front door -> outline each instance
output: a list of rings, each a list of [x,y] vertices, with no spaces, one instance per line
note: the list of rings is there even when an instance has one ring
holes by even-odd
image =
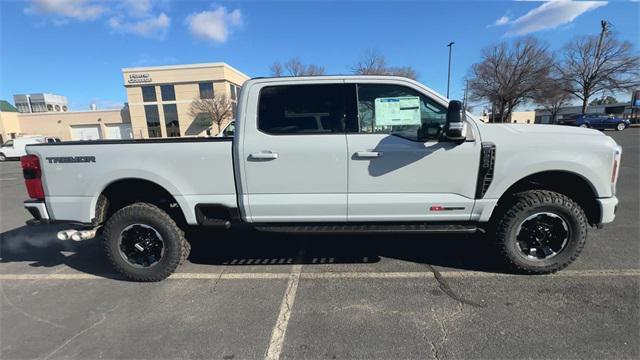
[[[356,86],[357,95],[358,129],[356,133],[347,133],[347,139],[349,158],[348,221],[400,221],[469,220],[473,206],[479,164],[480,142],[471,140],[461,143],[433,140],[424,142],[418,139],[418,132],[421,126],[437,129],[444,125],[446,118],[446,107],[410,85],[361,83]]]
[[[346,221],[347,205],[347,153],[344,116],[343,83],[339,82],[334,84],[281,85],[252,88],[252,98],[259,103],[257,113],[252,114],[249,109],[243,120],[247,126],[239,143],[242,148],[243,178],[247,182],[242,185],[246,195],[241,200],[247,202],[247,218],[254,222],[321,222]],[[257,126],[251,123],[256,120]]]

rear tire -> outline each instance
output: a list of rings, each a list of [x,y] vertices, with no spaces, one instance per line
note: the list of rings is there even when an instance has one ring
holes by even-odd
[[[496,234],[497,244],[507,264],[516,271],[531,274],[542,274],[553,273],[566,267],[576,259],[585,246],[587,233],[588,222],[584,212],[578,204],[563,194],[544,190],[534,190],[515,194],[496,225]]]
[[[106,223],[104,227],[104,247],[108,258],[116,270],[130,280],[144,282],[160,281],[171,275],[179,265],[185,261],[189,254],[190,246],[186,240],[183,232],[166,212],[154,205],[146,203],[136,203],[118,210]]]

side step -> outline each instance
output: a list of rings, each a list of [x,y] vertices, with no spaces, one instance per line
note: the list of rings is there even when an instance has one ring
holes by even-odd
[[[435,233],[462,234],[469,234],[477,232],[479,228],[473,225],[453,224],[336,224],[332,225],[314,224],[262,224],[254,226],[257,230],[275,232],[301,232],[324,233],[396,233]]]

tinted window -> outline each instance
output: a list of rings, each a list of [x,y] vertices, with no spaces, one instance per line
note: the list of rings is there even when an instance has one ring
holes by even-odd
[[[446,108],[416,91],[407,87],[396,85],[368,84],[362,84],[358,87],[358,99],[359,133],[373,133],[394,134],[412,140],[419,140],[418,134],[421,128],[434,130],[441,129],[446,121]]]
[[[164,104],[163,108],[165,120],[166,132],[168,137],[179,137],[180,135],[179,121],[178,119],[177,108],[175,104]]]
[[[207,83],[200,83],[199,86],[200,98],[203,99],[212,99],[214,96],[213,83],[209,82]]]
[[[142,91],[143,101],[146,102],[153,102],[157,101],[156,97],[155,88],[154,86],[143,86],[141,87]]]
[[[161,88],[161,97],[163,101],[175,101],[175,93],[174,86],[172,85],[163,85],[159,88]]]
[[[157,105],[145,105],[144,107],[147,125],[148,131],[148,136],[151,138],[157,137],[161,137],[160,121],[158,109]]]
[[[328,84],[326,85],[297,85],[264,87],[260,93],[258,123],[259,129],[270,134],[319,134],[338,133],[344,131],[344,113],[343,86],[339,84]]]

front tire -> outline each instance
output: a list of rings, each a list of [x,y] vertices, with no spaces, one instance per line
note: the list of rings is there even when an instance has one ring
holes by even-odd
[[[553,273],[566,267],[576,259],[585,246],[587,233],[588,222],[584,212],[578,204],[563,194],[544,190],[533,190],[520,193],[514,195],[512,201],[497,224],[496,231],[497,244],[507,264],[516,271],[532,274],[542,274]]]
[[[585,124],[582,124],[578,127],[585,128],[590,128],[589,124],[583,123]]]
[[[626,127],[626,125],[625,124],[621,122],[616,125],[616,129],[617,131],[621,131],[625,129]]]
[[[183,232],[166,212],[154,205],[146,203],[135,203],[119,210],[107,221],[104,227],[104,247],[108,258],[116,270],[130,280],[144,282],[160,281],[171,275],[175,270],[188,256],[190,247],[184,236]]]
[[[3,162],[7,160],[6,156],[2,153],[0,153],[0,162]]]

